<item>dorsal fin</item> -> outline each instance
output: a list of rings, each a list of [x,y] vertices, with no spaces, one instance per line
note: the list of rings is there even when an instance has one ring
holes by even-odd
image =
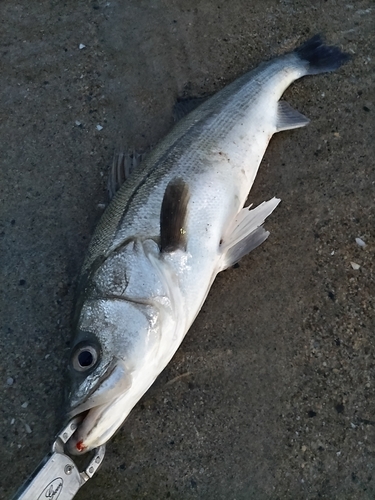
[[[126,153],[122,152],[114,156],[114,157],[108,180],[108,191],[110,199],[111,200],[115,194],[129,177],[134,170],[144,159],[147,153],[148,152],[138,152],[134,150]]]
[[[173,108],[173,119],[175,123],[179,121],[192,111],[202,104],[211,96],[206,95],[199,97],[178,98]]]
[[[175,178],[169,182],[165,191],[162,203],[160,217],[160,246],[161,252],[172,252],[178,249],[186,249],[186,223],[187,209],[190,196],[188,184],[183,179],[179,178]]]

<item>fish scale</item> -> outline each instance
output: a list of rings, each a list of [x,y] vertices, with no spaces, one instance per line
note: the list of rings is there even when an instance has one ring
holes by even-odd
[[[178,158],[181,154],[178,149],[179,141],[184,140],[184,150],[194,141],[195,137],[199,137],[203,150],[213,142],[212,131],[216,132],[216,140],[220,142],[225,136],[227,127],[238,121],[237,113],[245,116],[244,102],[248,101],[248,108],[261,90],[262,81],[267,81],[277,73],[271,66],[271,70],[264,75],[257,69],[244,76],[226,88],[197,110],[192,112],[184,121],[180,122],[172,133],[162,143],[158,149],[158,158],[146,158],[140,172],[142,177],[134,175],[132,186],[126,184],[121,188],[109,209],[110,213],[105,213],[93,237],[83,269],[87,269],[97,256],[106,251],[115,233],[114,225],[117,219],[116,230],[124,221],[124,213],[130,198],[143,180],[145,175],[150,175],[150,170],[155,171],[156,167],[160,167],[161,161],[166,152],[173,148],[173,150],[162,164],[163,172],[158,172],[161,177],[165,177],[165,172],[169,169],[173,172],[177,158],[173,156],[173,152]],[[193,164],[193,158],[188,156],[185,151],[185,161],[190,167],[189,172],[194,171]],[[225,106],[227,99],[231,99],[230,109],[224,109],[218,114],[217,106]],[[236,96],[236,102],[233,98],[233,93],[239,86],[240,90]],[[206,123],[213,114],[217,115],[216,120],[213,119],[211,123]],[[258,78],[256,82],[248,82],[252,75]],[[241,87],[245,81],[248,85],[241,91]],[[193,134],[189,135],[193,128]],[[250,95],[252,99],[248,100]]]

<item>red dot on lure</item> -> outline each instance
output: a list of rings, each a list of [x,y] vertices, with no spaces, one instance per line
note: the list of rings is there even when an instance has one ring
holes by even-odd
[[[77,442],[76,447],[79,452],[81,452],[86,448],[83,444],[83,440],[81,440]]]

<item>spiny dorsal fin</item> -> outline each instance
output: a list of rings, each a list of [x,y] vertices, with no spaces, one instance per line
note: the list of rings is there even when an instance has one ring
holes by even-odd
[[[161,252],[172,252],[178,249],[186,249],[186,222],[187,208],[190,196],[188,185],[182,178],[175,178],[169,182],[165,191],[161,208],[160,219],[160,244]]]
[[[111,200],[115,194],[129,177],[134,170],[144,159],[147,153],[148,152],[138,152],[134,150],[126,153],[122,152],[117,155],[115,155],[109,176],[108,181],[108,191],[110,199]]]

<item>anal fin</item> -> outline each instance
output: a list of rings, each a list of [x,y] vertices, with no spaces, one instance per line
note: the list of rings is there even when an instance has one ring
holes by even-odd
[[[175,178],[169,182],[165,191],[162,203],[160,217],[160,246],[161,252],[172,252],[178,249],[186,249],[186,219],[188,204],[190,197],[189,188],[186,182],[179,178]]]
[[[224,270],[238,262],[242,257],[250,252],[260,245],[269,236],[269,232],[265,230],[262,226],[265,220],[272,212],[281,200],[277,198],[273,198],[251,210],[247,207],[241,210],[235,219],[224,237],[221,245],[222,255],[221,263],[219,271]]]
[[[278,101],[277,119],[276,128],[278,132],[291,129],[299,128],[307,125],[311,121],[302,114],[296,110],[285,101]]]

